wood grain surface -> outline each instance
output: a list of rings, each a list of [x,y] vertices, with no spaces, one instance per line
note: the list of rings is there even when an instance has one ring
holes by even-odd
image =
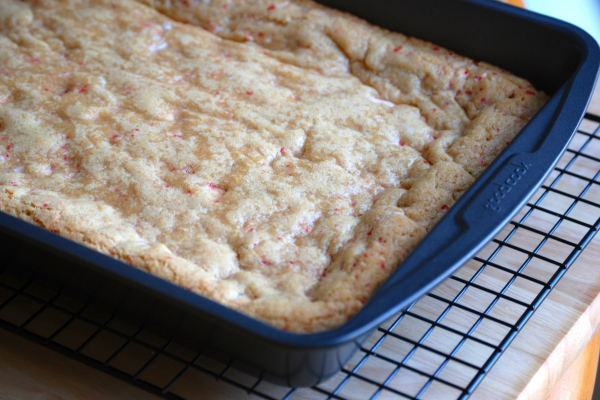
[[[546,398],[556,383],[590,341],[600,326],[600,238],[595,238],[550,294],[475,391],[471,398],[481,400],[501,399],[542,400]],[[155,399],[156,397],[107,375],[10,333],[0,330],[0,399]],[[181,393],[193,398],[214,400],[250,397],[246,392],[203,375],[198,375],[194,381],[182,386]],[[524,284],[515,285],[513,296],[531,296],[533,289]],[[600,95],[597,90],[589,110],[600,115]],[[459,271],[458,275],[467,277],[478,267],[473,263],[469,263]],[[491,285],[502,281],[502,275],[493,273],[481,278]],[[471,305],[487,301],[483,295],[474,294],[465,298]],[[498,307],[499,317],[510,318],[516,311],[508,307]],[[482,329],[482,338],[493,340],[499,334],[493,329]],[[541,216],[532,217],[542,230],[546,230],[550,221]],[[535,245],[536,238],[526,236],[518,238],[520,246]],[[561,257],[559,246],[548,249],[546,255],[550,257]],[[453,290],[451,281],[435,289],[440,293]],[[310,391],[299,391],[295,399],[314,398]],[[432,346],[443,346],[445,338],[432,338]],[[358,388],[352,398],[361,398],[364,394]],[[453,320],[450,316],[450,322],[461,324],[460,316]],[[565,235],[576,235],[577,232],[566,231]],[[428,299],[424,299],[421,303],[426,308]],[[403,385],[410,386],[412,382],[406,381]],[[372,374],[378,374],[376,367]],[[600,202],[600,197],[594,200]]]
[[[592,398],[593,394],[600,349],[600,331],[595,334],[590,342],[565,373],[553,388],[546,400],[588,400]]]

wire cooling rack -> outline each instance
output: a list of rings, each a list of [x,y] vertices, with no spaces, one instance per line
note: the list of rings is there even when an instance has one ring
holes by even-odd
[[[168,334],[153,332],[142,326],[137,326],[33,282],[8,274],[4,268],[0,271],[0,327],[6,329],[167,399],[198,399],[210,396],[217,399],[256,397],[275,400],[304,399],[467,399],[558,281],[593,237],[600,226],[600,117],[588,114],[566,152],[543,186],[507,227],[472,260],[444,283],[393,319],[379,327],[370,339],[334,378],[314,388],[292,389],[271,384],[231,368],[232,360],[218,361],[206,351],[188,348],[170,340]]]

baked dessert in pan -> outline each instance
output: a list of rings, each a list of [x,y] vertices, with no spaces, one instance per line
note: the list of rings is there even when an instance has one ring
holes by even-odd
[[[57,0],[30,1],[0,0],[0,209],[121,260],[282,329],[297,332],[318,332],[337,326],[353,315],[483,170],[548,99],[526,81],[496,67],[462,57],[435,45],[375,27],[352,16],[306,1],[274,2],[193,2]]]

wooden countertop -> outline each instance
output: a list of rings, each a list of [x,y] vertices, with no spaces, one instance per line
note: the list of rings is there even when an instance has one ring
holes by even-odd
[[[502,399],[543,400],[600,327],[600,237],[596,237],[590,244],[550,294],[475,391],[470,399]],[[0,398],[39,399],[156,399],[156,397],[105,374],[8,332],[0,330]],[[208,379],[200,398],[209,399],[247,398],[246,393],[224,384],[215,385],[213,380]],[[589,110],[600,115],[600,94],[597,89]]]

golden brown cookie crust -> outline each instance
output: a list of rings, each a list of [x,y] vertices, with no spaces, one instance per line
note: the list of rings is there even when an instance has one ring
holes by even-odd
[[[464,58],[438,46],[378,28],[351,16],[307,1],[213,1],[103,0],[0,0],[0,209],[121,260],[282,329],[298,332],[322,331],[337,326],[354,314],[481,172],[547,100],[527,82],[493,66]]]

